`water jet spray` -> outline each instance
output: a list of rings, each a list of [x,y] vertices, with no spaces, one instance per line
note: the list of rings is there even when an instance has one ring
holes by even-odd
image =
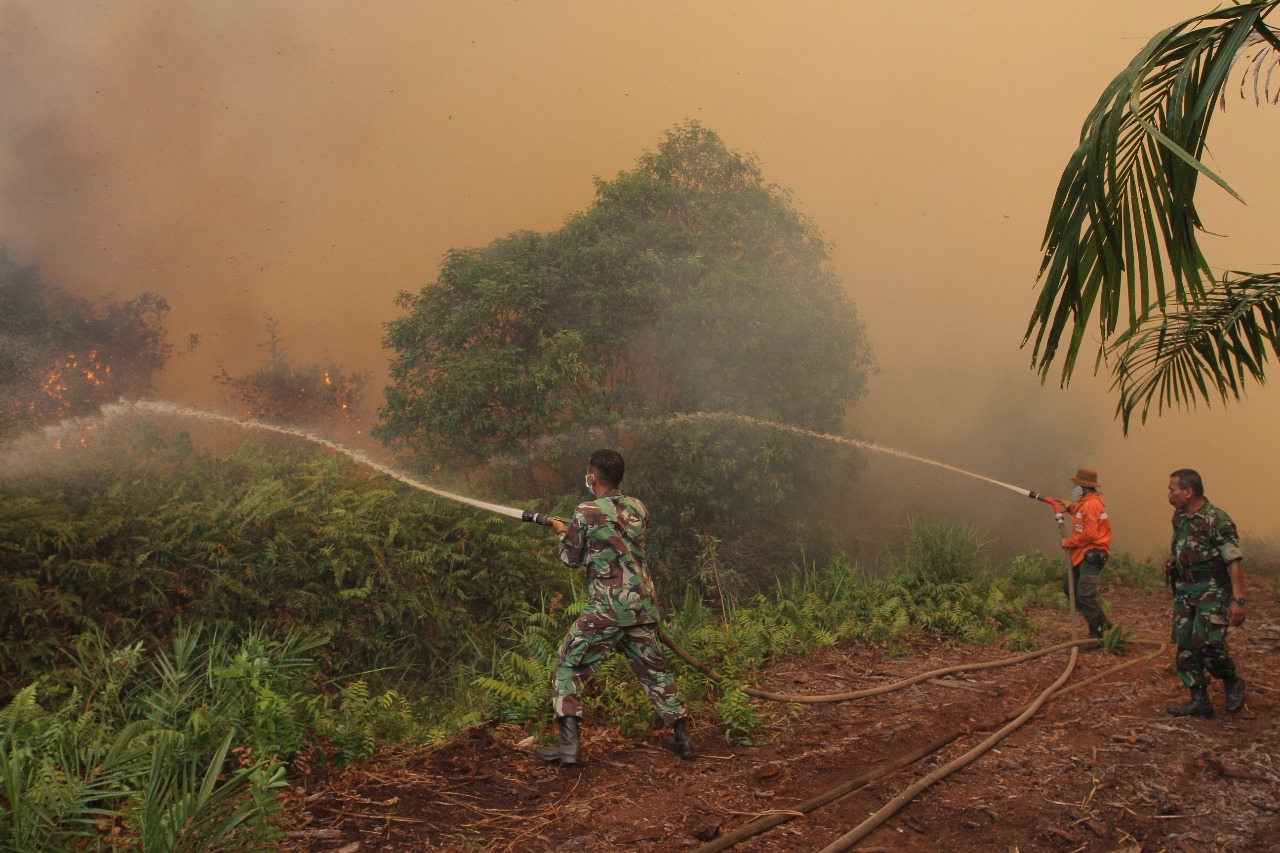
[[[379,462],[361,451],[346,447],[340,443],[299,428],[278,425],[253,419],[243,419],[208,411],[195,407],[163,402],[148,401],[122,402],[101,407],[104,419],[136,411],[146,411],[158,414],[192,418],[235,425],[247,429],[260,429],[301,438],[342,453],[354,461],[386,475],[402,483],[447,499],[516,519],[548,525],[547,516],[475,499],[435,487]]]
[[[410,486],[448,499],[529,523],[550,527],[550,517],[545,514],[482,501],[432,486],[375,460],[364,452],[347,447],[336,441],[299,428],[279,425],[250,418],[243,419],[194,407],[159,401],[123,401],[101,407],[104,419],[137,411],[226,423],[248,429],[260,429],[301,438],[344,454],[354,461]],[[672,417],[671,422],[706,420],[734,420],[812,438],[844,444],[941,468],[998,486],[1052,506],[1061,529],[1067,505],[1061,500],[941,462],[863,440],[823,433],[734,413],[701,412]]]
[[[1050,504],[1061,522],[1061,516],[1066,510],[1066,504],[1061,500],[975,473],[959,467],[864,440],[818,432],[790,425],[763,420],[740,414],[715,412],[699,412],[673,417],[671,422],[707,420],[733,420],[799,435],[852,446],[917,462],[947,470],[983,481],[1015,492],[1023,496]]]

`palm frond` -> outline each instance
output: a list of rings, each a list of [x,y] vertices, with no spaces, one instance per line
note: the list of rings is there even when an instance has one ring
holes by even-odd
[[[1110,352],[1117,354],[1113,390],[1119,389],[1117,412],[1126,434],[1134,411],[1140,409],[1144,424],[1154,404],[1158,414],[1166,407],[1193,407],[1199,399],[1210,405],[1215,392],[1225,402],[1242,397],[1246,376],[1262,384],[1268,353],[1280,357],[1280,274],[1252,274],[1230,273],[1193,308],[1164,316],[1161,320],[1134,328],[1116,337]]]
[[[1253,0],[1190,19],[1156,34],[1106,89],[1084,123],[1079,143],[1060,179],[1042,244],[1041,290],[1022,342],[1024,346],[1034,337],[1032,364],[1045,379],[1066,337],[1060,382],[1067,384],[1089,329],[1096,323],[1101,355],[1107,340],[1121,328],[1135,329],[1147,315],[1148,305],[1192,306],[1202,299],[1212,276],[1196,236],[1202,226],[1193,198],[1201,174],[1239,198],[1233,189],[1201,161],[1211,117],[1241,56],[1250,56],[1260,100],[1271,93],[1269,55],[1277,43],[1276,32],[1262,22],[1280,0]]]
[[[1250,34],[1242,46],[1240,53],[1244,67],[1240,80],[1239,94],[1242,99],[1246,97],[1246,88],[1251,84],[1255,104],[1280,104],[1280,39],[1275,33],[1264,29]],[[1225,88],[1219,100],[1220,109],[1225,110],[1227,103]]]

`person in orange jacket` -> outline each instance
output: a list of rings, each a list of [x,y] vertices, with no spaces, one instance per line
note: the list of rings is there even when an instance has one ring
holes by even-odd
[[[1097,599],[1097,593],[1100,574],[1109,557],[1112,533],[1110,520],[1100,493],[1097,472],[1089,468],[1081,468],[1071,477],[1073,502],[1067,504],[1066,509],[1072,517],[1072,533],[1060,543],[1068,552],[1072,568],[1070,581],[1075,585],[1076,608],[1088,623],[1090,638],[1100,638],[1111,627]],[[1063,586],[1064,594],[1071,595],[1065,577]]]

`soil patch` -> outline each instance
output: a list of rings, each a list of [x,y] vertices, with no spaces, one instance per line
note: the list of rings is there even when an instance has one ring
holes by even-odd
[[[692,850],[763,815],[786,811],[900,754],[958,728],[968,732],[936,754],[733,846],[734,851],[819,850],[839,838],[918,779],[981,742],[991,731],[976,729],[994,718],[1013,715],[1052,683],[1067,666],[1068,652],[1059,652],[1017,665],[950,677],[859,701],[814,705],[757,704],[773,720],[763,745],[726,747],[721,728],[693,723],[698,759],[684,763],[663,748],[667,733],[656,730],[641,741],[583,721],[584,763],[576,768],[550,767],[533,757],[527,730],[489,724],[468,730],[443,746],[390,752],[344,770],[323,784],[287,793],[284,851],[531,851]],[[1245,711],[1225,715],[1220,683],[1211,692],[1219,715],[1213,720],[1170,717],[1165,706],[1185,703],[1188,694],[1175,677],[1172,648],[1143,661],[1168,635],[1171,604],[1167,591],[1110,590],[1111,617],[1153,645],[1133,645],[1121,656],[1094,651],[1081,652],[1068,686],[1129,660],[1137,664],[1048,703],[1019,729],[969,765],[927,789],[857,845],[858,851],[920,851],[1272,851],[1280,849],[1280,726],[1275,713],[1280,691],[1280,605],[1273,582],[1251,582],[1249,622],[1231,632],[1231,650],[1248,685]],[[830,651],[773,666],[759,687],[789,693],[837,693],[860,689],[953,664],[1010,657],[1005,650],[937,643],[915,645],[910,657],[896,659],[872,645]],[[1069,639],[1062,617],[1046,614],[1045,645]]]

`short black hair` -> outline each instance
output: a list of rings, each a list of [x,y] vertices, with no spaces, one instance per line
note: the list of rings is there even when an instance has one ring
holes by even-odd
[[[617,487],[621,483],[625,472],[625,463],[623,457],[616,451],[608,449],[600,449],[593,452],[589,464],[592,471],[597,477],[608,485]]]
[[[1170,474],[1170,478],[1177,478],[1181,489],[1191,489],[1197,497],[1202,497],[1204,493],[1204,488],[1201,476],[1197,471],[1187,468],[1176,470]]]

